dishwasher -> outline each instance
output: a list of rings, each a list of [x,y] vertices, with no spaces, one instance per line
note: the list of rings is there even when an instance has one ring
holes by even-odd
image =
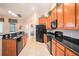
[[[47,48],[50,53],[51,53],[51,49],[52,41],[52,35],[51,34],[47,34]]]

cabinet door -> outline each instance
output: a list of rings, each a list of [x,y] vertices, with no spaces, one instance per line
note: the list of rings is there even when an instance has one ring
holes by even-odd
[[[76,25],[78,29],[79,27],[79,3],[76,3]]]
[[[65,54],[63,50],[58,47],[57,48],[57,52],[56,56],[64,56]]]
[[[56,46],[53,42],[52,44],[52,55],[55,56],[56,54]]]
[[[53,11],[52,9],[51,16],[52,21],[57,19],[57,16],[56,7]]]
[[[47,41],[47,36],[48,35],[44,34],[44,42],[46,45]]]
[[[46,23],[46,29],[51,29],[51,16],[49,16],[45,19],[47,20]]]
[[[39,24],[46,24],[46,18],[40,18],[39,20]]]
[[[77,56],[75,53],[68,49],[66,49],[66,56]]]
[[[6,41],[5,38],[2,42],[2,47],[3,45],[2,50],[2,56],[16,56],[16,40],[11,39],[13,40],[11,40],[7,39]]]
[[[52,52],[52,55],[55,56],[56,56],[56,41],[54,39],[52,42],[52,50],[51,48]]]
[[[61,4],[57,9],[57,19],[58,23],[57,21],[58,25],[57,23],[58,28],[63,28],[63,4]]]
[[[61,50],[65,51],[65,47],[62,45],[58,43],[57,44],[57,48],[58,46]]]
[[[68,4],[64,4],[64,27],[67,28],[74,28],[75,26],[75,4],[73,3],[66,3]]]

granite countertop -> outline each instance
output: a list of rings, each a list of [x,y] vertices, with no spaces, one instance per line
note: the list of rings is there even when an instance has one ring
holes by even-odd
[[[75,53],[75,54],[79,55],[79,46],[70,42],[66,40],[64,40],[61,42],[55,39],[56,41],[65,47],[69,49]]]
[[[60,40],[62,41],[58,40],[60,38],[56,37],[55,37],[54,33],[53,35],[49,33],[47,33],[48,38],[49,37],[53,37],[52,38],[51,40],[55,40],[62,45],[67,48],[74,52],[75,54],[79,55],[79,39],[71,38],[72,37],[63,36],[63,39]]]

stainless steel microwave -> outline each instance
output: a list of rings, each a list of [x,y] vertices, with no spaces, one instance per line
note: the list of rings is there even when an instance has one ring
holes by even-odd
[[[52,29],[56,29],[57,27],[57,20],[55,20],[51,22],[51,27]]]

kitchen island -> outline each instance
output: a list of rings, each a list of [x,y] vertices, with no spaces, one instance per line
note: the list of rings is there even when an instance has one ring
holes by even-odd
[[[2,56],[18,56],[19,53],[20,53],[23,48],[24,48],[24,46],[27,44],[25,43],[26,42],[26,36],[24,32],[17,32],[17,33],[5,34],[5,35],[4,34],[2,39]],[[25,41],[25,42],[24,42]]]

